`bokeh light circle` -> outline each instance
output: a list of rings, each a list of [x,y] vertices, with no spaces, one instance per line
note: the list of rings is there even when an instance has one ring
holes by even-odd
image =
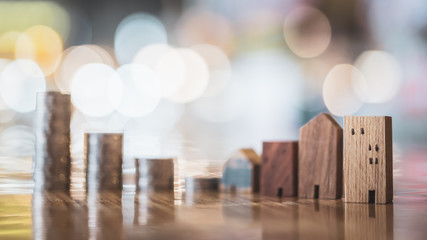
[[[323,84],[323,99],[326,106],[331,113],[338,116],[351,115],[353,114],[361,108],[363,104],[354,92],[352,86],[352,79],[355,75],[359,78],[363,77],[362,73],[355,67],[349,64],[339,64],[332,68],[329,72]]]
[[[72,103],[82,112],[86,115],[95,117],[99,117],[107,115],[113,112],[120,103],[122,96],[122,84],[119,76],[113,68],[105,64],[97,63],[90,63],[80,68],[75,74],[72,81],[71,90]]]
[[[159,80],[163,97],[167,98],[171,98],[180,91],[181,86],[184,84],[186,72],[186,64],[182,56],[178,50],[174,49],[170,49],[159,59],[155,65],[155,70],[159,76]]]
[[[188,9],[182,16],[177,25],[178,39],[182,46],[189,47],[197,44],[204,43],[214,45],[219,47],[226,52],[230,52],[232,47],[233,39],[233,30],[231,24],[224,16],[202,9]]]
[[[46,84],[43,72],[36,63],[30,60],[23,59],[19,59],[12,62],[8,65],[6,67],[1,74],[0,79],[0,93],[5,103],[12,109],[18,112],[29,112],[35,110],[36,96],[37,92],[46,90]]]
[[[136,13],[124,18],[117,28],[115,33],[114,46],[115,53],[119,63],[122,64],[130,63],[133,59],[135,55],[139,50],[148,45],[157,43],[166,44],[167,42],[167,33],[162,23],[155,17],[151,15],[143,13]]]
[[[136,54],[133,60],[133,63],[146,65],[147,66],[153,69],[156,69],[156,67],[162,57],[170,51],[174,49],[174,48],[166,44],[151,44],[139,50]]]
[[[206,62],[199,53],[192,49],[178,48],[174,48],[164,44],[153,44],[141,49],[135,56],[132,63],[146,65],[152,69],[157,73],[161,89],[161,96],[174,102],[181,103],[187,103],[201,96],[207,88],[209,81],[209,70]],[[217,53],[221,51],[216,49],[212,51],[218,50],[214,54],[220,55],[223,59],[219,60],[218,59],[216,65],[214,59],[212,59],[212,66],[214,67],[221,66],[220,61],[222,60],[227,67],[228,62],[226,57],[220,53]]]
[[[14,31],[10,31],[3,33],[0,37],[0,57],[5,58],[12,59],[15,57],[15,53],[16,43],[17,40],[21,34],[20,32]]]
[[[123,115],[129,117],[140,117],[151,113],[158,105],[161,97],[160,94],[160,87],[157,74],[147,66],[138,64],[126,64],[117,69],[117,73],[121,77],[123,88],[121,104],[117,107],[117,111]]]
[[[170,100],[179,103],[187,103],[192,101],[196,99],[202,95],[206,89],[208,85],[209,81],[209,74],[207,64],[199,54],[193,50],[189,49],[179,49],[175,51],[181,56],[184,64],[184,79],[178,90],[174,94],[167,97]]]
[[[332,31],[329,21],[323,13],[315,8],[308,6],[300,6],[290,12],[287,16],[284,23],[284,34],[286,42],[290,49],[298,56],[304,58],[312,58],[318,56],[326,50],[331,40]]]
[[[95,45],[83,45],[66,49],[62,55],[62,60],[61,64],[54,73],[56,84],[62,92],[70,92],[71,88],[71,83],[74,75],[80,67],[90,63],[103,63],[111,66],[112,67],[114,66],[114,62],[112,58],[107,51],[100,47]]]
[[[199,44],[201,45],[196,45],[190,48],[196,52],[203,58],[207,65],[209,70],[209,83],[206,90],[202,96],[210,97],[218,94],[226,87],[230,80],[231,76],[231,67],[230,62],[227,56],[220,48],[213,45],[205,44]]]
[[[54,72],[59,63],[61,55],[63,50],[63,46],[61,38],[57,32],[50,28],[46,26],[37,25],[32,27],[28,29],[20,35],[16,42],[15,51],[15,56],[18,60],[20,58],[29,59],[35,61],[40,67],[43,71],[44,75],[47,76]]]
[[[362,73],[364,75],[356,74],[353,78],[353,88],[358,97],[363,101],[367,103],[383,103],[388,101],[394,97],[399,90],[401,83],[401,71],[400,66],[396,59],[389,53],[382,51],[365,51],[356,59],[355,65]]]

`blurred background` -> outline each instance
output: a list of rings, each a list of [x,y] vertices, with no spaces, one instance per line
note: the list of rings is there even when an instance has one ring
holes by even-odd
[[[132,157],[138,155],[161,156],[177,156],[180,176],[204,173],[220,173],[222,165],[235,150],[242,147],[250,147],[261,153],[262,140],[297,140],[299,127],[321,112],[330,112],[341,125],[343,115],[388,115],[393,117],[395,176],[398,180],[396,190],[402,192],[409,185],[423,194],[427,192],[423,184],[427,179],[427,120],[427,2],[422,0],[348,0],[344,1],[334,0],[263,0],[172,0],[150,1],[124,0],[62,0],[58,1],[0,1],[0,192],[17,192],[21,187],[31,189],[32,159],[34,151],[33,118],[35,107],[35,94],[39,91],[59,91],[71,94],[75,109],[71,124],[74,179],[83,179],[83,131],[124,131],[125,175],[134,172]],[[74,180],[75,187],[81,187],[79,181]]]

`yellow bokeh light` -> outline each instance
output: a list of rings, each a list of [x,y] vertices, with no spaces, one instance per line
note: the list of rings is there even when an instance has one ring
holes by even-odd
[[[19,37],[21,33],[16,31],[10,31],[5,33],[0,36],[0,57],[3,58],[9,59],[13,59],[15,54],[15,50],[16,42]]]
[[[0,25],[0,35],[9,31],[16,31],[21,32],[30,27],[37,25],[42,25],[50,27],[60,34],[63,39],[67,39],[70,31],[70,18],[67,12],[63,7],[56,3],[51,1],[0,1],[0,14],[1,18]]]
[[[15,48],[15,57],[20,58],[29,59],[35,61],[39,65],[43,72],[45,76],[47,76],[54,72],[59,63],[60,58],[63,50],[63,44],[61,38],[57,32],[46,26],[38,25],[30,28],[21,34],[17,40]]]

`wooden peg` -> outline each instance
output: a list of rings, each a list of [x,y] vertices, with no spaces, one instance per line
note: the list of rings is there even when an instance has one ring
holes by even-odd
[[[297,182],[298,147],[298,141],[289,141],[287,142],[264,142],[263,145],[262,159],[261,174],[261,194],[268,196],[272,196],[283,197],[296,196],[298,187]]]
[[[344,175],[345,189],[345,202],[370,203],[378,203],[380,204],[391,203],[393,199],[393,161],[392,138],[392,118],[387,116],[346,116],[344,119],[344,157],[345,171]]]
[[[222,188],[226,191],[249,192],[259,192],[260,184],[260,169],[261,159],[257,153],[252,149],[240,149],[224,164],[222,182]]]
[[[341,198],[342,190],[343,142],[343,134],[342,129],[339,124],[335,121],[331,115],[323,113],[317,116],[300,128],[299,154],[298,175],[298,196],[302,198],[336,199]]]

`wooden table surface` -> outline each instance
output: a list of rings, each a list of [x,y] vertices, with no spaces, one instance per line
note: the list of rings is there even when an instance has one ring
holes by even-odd
[[[249,194],[206,194],[187,196],[181,193],[172,194],[134,194],[133,172],[124,175],[125,188],[121,194],[107,193],[85,196],[81,184],[84,178],[81,170],[77,172],[71,197],[60,193],[40,194],[32,194],[31,159],[0,158],[0,239],[136,239],[286,239],[404,239],[427,240],[427,177],[426,173],[427,150],[421,150],[398,154],[395,158],[394,203],[386,205],[345,204],[340,200],[315,200],[291,198],[276,199]],[[401,156],[406,156],[403,162]]]
[[[275,199],[249,194],[199,194],[191,196],[158,193],[154,194],[134,194],[130,191],[124,191],[120,194],[109,192],[87,197],[79,193],[68,196],[61,193],[0,195],[0,239],[170,239],[427,239],[427,202],[425,196],[396,196],[394,204],[382,205],[354,204],[345,204],[340,200],[315,200],[291,198]]]

